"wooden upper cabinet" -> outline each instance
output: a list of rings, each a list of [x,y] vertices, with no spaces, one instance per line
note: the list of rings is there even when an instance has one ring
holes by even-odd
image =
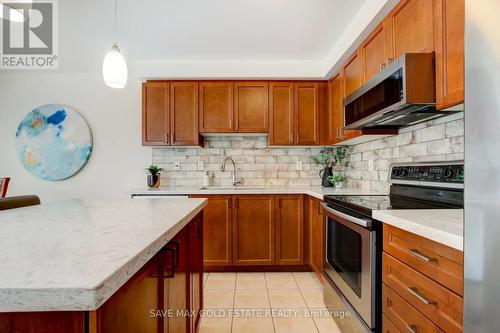
[[[343,83],[342,76],[338,74],[332,79],[331,79],[328,85],[329,103],[329,133],[328,144],[334,144],[341,141],[341,131],[344,125],[343,122]]]
[[[384,21],[377,26],[362,44],[359,51],[362,64],[363,82],[367,81],[384,69],[391,60],[392,54],[389,57],[389,52],[387,42],[387,34],[386,21]]]
[[[300,265],[304,263],[304,200],[302,195],[281,195],[276,197],[276,204],[277,208],[276,217],[276,264],[281,265]]]
[[[360,59],[359,53],[357,52],[352,55],[344,65],[342,70],[344,87],[344,98],[350,94],[362,85],[362,65]]]
[[[294,99],[295,121],[295,129],[296,135],[295,140],[295,144],[300,145],[316,145],[320,144],[320,118],[319,91],[319,83],[314,82],[295,83]]]
[[[234,210],[233,227],[233,264],[237,266],[240,265],[273,265],[275,262],[275,228],[274,217],[275,211],[274,196],[270,195],[237,195],[234,201],[235,206]]]
[[[263,82],[254,81],[250,82],[234,82],[234,112],[235,126],[234,131],[244,133],[263,133],[268,132],[268,82]]]
[[[390,44],[392,52],[392,59],[395,59],[404,53],[415,53],[430,52],[434,51],[433,34],[433,5],[431,0],[402,0],[391,12],[387,17],[388,41]]]
[[[292,82],[273,82],[269,84],[269,145],[294,145],[294,105],[294,86]]]
[[[209,133],[229,133],[233,131],[233,82],[199,82],[199,102],[200,132]]]
[[[171,138],[170,143],[173,145],[180,145],[184,146],[193,145],[199,145],[200,141],[198,127],[198,82],[170,82],[170,118]]]
[[[169,123],[169,84],[166,82],[144,82],[142,88],[143,99],[142,118],[142,141],[143,145],[159,145],[161,146],[168,145],[170,140]]]
[[[434,43],[436,58],[436,102],[438,110],[463,103],[464,99],[464,31],[465,9],[464,0],[434,0],[435,5],[434,10]]]

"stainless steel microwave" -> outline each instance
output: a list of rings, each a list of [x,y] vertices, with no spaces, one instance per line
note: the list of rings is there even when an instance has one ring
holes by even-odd
[[[393,129],[412,125],[417,123],[444,116],[457,111],[438,111],[435,107],[435,72],[434,53],[405,53],[394,61],[378,74],[344,99],[344,120],[346,129]]]

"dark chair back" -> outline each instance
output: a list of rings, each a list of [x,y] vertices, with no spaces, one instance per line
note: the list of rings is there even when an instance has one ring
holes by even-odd
[[[5,178],[0,178],[0,198],[2,198],[6,197],[7,190],[10,180],[11,179],[7,177]]]
[[[38,196],[34,195],[27,195],[25,196],[18,196],[6,198],[0,198],[0,211],[30,206],[36,205],[40,205],[40,200]]]

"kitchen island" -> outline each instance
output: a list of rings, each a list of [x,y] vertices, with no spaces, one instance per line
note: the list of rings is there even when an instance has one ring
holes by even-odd
[[[115,319],[123,324],[150,314],[134,312],[135,302],[138,308],[146,304],[154,311],[167,305],[163,295],[168,288],[168,280],[176,275],[181,277],[181,283],[189,289],[194,281],[201,281],[202,244],[197,244],[197,240],[202,243],[202,211],[208,202],[202,199],[136,200],[126,199],[111,201],[72,200],[19,209],[0,213],[0,224],[2,228],[0,235],[0,331],[29,331],[28,324],[38,328],[32,332],[46,332],[40,328],[46,323],[48,332],[103,332],[112,331],[108,324]],[[195,300],[188,299],[184,302],[201,304],[201,296]],[[159,320],[153,317],[152,326],[164,326]],[[197,259],[200,263],[190,262],[191,258]],[[153,299],[143,299],[147,295],[151,295]],[[198,272],[192,272],[189,268],[195,268]]]

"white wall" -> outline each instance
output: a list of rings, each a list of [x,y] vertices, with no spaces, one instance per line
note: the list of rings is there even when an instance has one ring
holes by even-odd
[[[141,90],[139,80],[131,77],[125,89],[117,90],[106,87],[100,74],[12,74],[0,73],[0,177],[8,176],[12,178],[8,195],[38,194],[43,202],[75,198],[103,198],[115,196],[124,196],[131,189],[145,186],[145,177],[142,170],[151,160],[151,149],[141,147]],[[23,117],[34,108],[48,103],[57,103],[69,105],[79,111],[87,120],[93,132],[94,146],[92,155],[88,163],[82,171],[70,179],[54,182],[38,179],[25,170],[17,158],[15,147],[15,131]]]

